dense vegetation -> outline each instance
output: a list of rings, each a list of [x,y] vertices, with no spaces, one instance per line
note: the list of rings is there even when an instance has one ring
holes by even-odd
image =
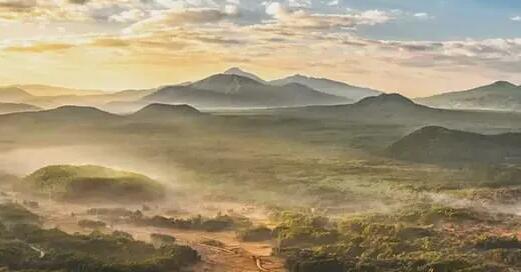
[[[53,271],[120,272],[129,271],[136,272],[141,271],[145,272],[178,271],[183,267],[193,264],[199,260],[197,252],[186,246],[181,246],[174,243],[163,244],[157,248],[150,244],[134,240],[130,234],[119,232],[115,232],[111,234],[103,234],[99,232],[94,232],[88,235],[75,234],[71,235],[56,229],[43,229],[37,225],[20,224],[12,225],[18,222],[34,221],[35,215],[16,205],[9,204],[1,206],[0,225],[0,267],[4,267],[11,271]]]
[[[230,230],[237,228],[246,227],[251,225],[251,223],[247,218],[241,217],[237,217],[226,215],[219,215],[210,218],[201,216],[200,215],[189,218],[176,218],[160,216],[155,216],[149,217],[145,216],[140,213],[136,213],[127,220],[134,224],[142,226],[150,226],[164,228],[184,229],[191,230],[199,230],[211,232]]]
[[[47,194],[56,199],[68,201],[83,201],[94,200],[122,202],[151,201],[156,201],[164,198],[164,188],[157,182],[143,175],[130,172],[119,171],[103,167],[90,165],[82,166],[59,165],[41,168],[25,178],[23,184],[24,188],[28,188],[39,194]]]
[[[284,213],[275,215],[280,224],[275,230],[278,236],[278,254],[287,257],[287,264],[290,271],[299,272],[328,271],[334,272],[357,271],[404,271],[409,272],[434,271],[509,271],[513,268],[521,268],[521,242],[509,233],[499,234],[499,230],[507,230],[519,227],[508,215],[495,215],[479,212],[466,208],[453,208],[441,206],[422,205],[418,207],[410,207],[394,214],[377,214],[351,218],[339,221],[331,221],[323,217],[302,214]],[[495,226],[496,231],[489,226]]]
[[[273,238],[273,232],[270,228],[263,226],[258,226],[254,227],[249,227],[241,229],[237,231],[237,235],[238,239],[244,241],[249,242],[262,241],[269,240]]]

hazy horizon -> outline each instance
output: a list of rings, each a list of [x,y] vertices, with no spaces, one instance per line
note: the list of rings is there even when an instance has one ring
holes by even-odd
[[[366,85],[360,85],[333,78],[329,78],[315,75],[298,73],[288,74],[277,77],[270,78],[264,77],[254,71],[249,70],[238,67],[229,67],[229,68],[206,75],[199,78],[195,78],[192,80],[182,80],[175,82],[167,82],[157,85],[153,85],[140,87],[118,88],[113,89],[107,88],[85,88],[81,86],[69,85],[49,84],[38,82],[21,82],[10,84],[0,85],[0,87],[5,87],[23,85],[40,85],[49,87],[66,88],[89,91],[97,91],[111,93],[128,90],[147,89],[152,89],[167,86],[180,84],[188,82],[194,82],[211,76],[216,74],[220,74],[231,68],[237,68],[245,72],[252,73],[269,82],[270,81],[284,78],[297,75],[336,81],[344,83],[358,87],[374,89],[387,93],[397,93],[410,98],[419,98],[435,95],[467,90],[491,84],[498,81],[504,81],[500,79],[482,83],[479,85],[472,85],[459,89],[453,89],[441,90],[432,94],[416,96],[413,94],[408,94],[399,90],[391,90],[379,89]],[[518,83],[509,81],[509,82],[519,86]]]
[[[0,67],[5,67],[0,78],[1,85],[33,83],[88,89],[114,90],[144,88],[195,80],[223,71],[230,67],[239,67],[270,80],[297,73],[342,81],[354,85],[419,97],[450,91],[467,89],[499,80],[521,82],[519,62],[521,47],[521,7],[516,1],[506,0],[494,2],[471,0],[450,3],[440,0],[419,3],[415,1],[347,1],[297,0],[260,2],[247,0],[195,1],[191,0],[115,1],[98,0],[78,1],[26,1],[0,0]]]

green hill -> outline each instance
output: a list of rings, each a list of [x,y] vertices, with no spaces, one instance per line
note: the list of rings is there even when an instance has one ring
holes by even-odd
[[[25,185],[29,187],[33,192],[41,194],[47,194],[54,198],[67,201],[86,201],[93,200],[113,202],[121,202],[150,201],[159,200],[164,197],[164,187],[156,181],[146,176],[132,172],[120,171],[104,167],[91,165],[82,166],[60,165],[54,165],[42,168],[36,171],[24,179]]]
[[[462,109],[492,110],[507,111],[521,111],[521,87],[505,81],[498,81],[491,84],[464,91],[450,92],[428,97],[416,99],[417,102],[429,106],[441,108]]]
[[[519,163],[521,160],[521,134],[517,133],[511,133],[496,135],[485,135],[463,131],[453,130],[435,126],[429,126],[418,130],[404,137],[389,147],[387,152],[393,157],[399,159],[418,162],[437,163]]]

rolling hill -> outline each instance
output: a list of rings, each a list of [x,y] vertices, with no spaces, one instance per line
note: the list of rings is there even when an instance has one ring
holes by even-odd
[[[104,167],[91,165],[78,166],[68,165],[55,165],[42,168],[23,179],[23,186],[36,193],[45,194],[50,195],[56,199],[76,202],[79,201],[91,201],[93,200],[115,202],[156,201],[161,199],[165,196],[163,186],[156,181],[146,176],[140,174],[129,172],[116,170]]]
[[[160,89],[156,92],[143,98],[143,101],[161,103],[189,104],[198,107],[210,108],[215,107],[273,107],[324,104],[332,104],[345,103],[347,99],[322,93],[299,84],[294,83],[281,86],[275,86],[267,85],[250,78],[236,75],[224,74],[217,74],[191,84],[186,86],[169,86]]]
[[[0,89],[0,102],[7,103],[19,103],[29,99],[33,97],[33,96],[24,90],[20,88],[16,87],[3,87],[1,88]]]
[[[399,159],[427,163],[490,163],[494,163],[521,162],[521,133],[511,133],[496,135],[485,135],[455,130],[434,126],[428,126],[420,129],[404,137],[389,147],[387,151],[390,156]]]
[[[59,125],[72,124],[78,124],[85,125],[83,124],[101,123],[116,122],[122,120],[122,116],[117,115],[102,111],[93,107],[71,106],[62,106],[54,109],[31,112],[22,112],[0,115],[0,123],[3,125],[9,126],[13,124],[19,125],[26,124],[30,126],[41,124],[39,125],[55,124]]]
[[[97,90],[86,90],[76,89],[61,87],[45,85],[37,84],[23,84],[19,85],[15,85],[11,87],[19,88],[34,96],[64,96],[64,95],[68,96],[75,95],[73,96],[95,95],[104,94],[105,92]]]
[[[521,122],[521,114],[517,113],[507,112],[472,111],[439,109],[417,104],[408,98],[398,94],[382,94],[378,96],[365,98],[358,102],[353,104],[325,106],[312,106],[283,109],[272,111],[275,113],[318,119],[324,118],[361,123],[384,124],[389,124],[413,127],[434,125],[470,130],[475,128],[479,130],[483,128],[497,128],[501,129],[518,127]]]
[[[375,96],[381,94],[382,92],[376,90],[350,85],[343,82],[337,81],[332,80],[324,78],[317,78],[305,76],[297,74],[292,76],[276,80],[270,81],[270,85],[271,84],[279,86],[288,84],[293,83],[297,83],[319,91],[328,94],[347,98],[354,101],[358,101],[363,98],[371,96]]]
[[[463,109],[491,110],[508,111],[521,111],[521,87],[515,85],[509,82],[503,81],[498,81],[491,84],[468,90],[441,94],[429,97],[415,99],[419,103],[440,108]]]
[[[32,105],[19,103],[0,103],[0,114],[15,113],[19,112],[36,111],[41,110],[41,108]]]
[[[154,103],[148,105],[134,113],[128,116],[137,119],[144,119],[151,120],[149,119],[158,120],[171,120],[179,118],[196,117],[203,115],[200,111],[188,105],[180,105],[162,104]]]
[[[393,121],[401,121],[405,119],[418,119],[418,117],[432,114],[439,111],[439,110],[416,104],[411,100],[399,94],[381,94],[381,95],[365,98],[354,104],[350,104],[327,106],[310,106],[298,108],[288,109],[289,112],[293,111],[311,117],[330,117],[342,119],[365,121],[371,121],[369,120],[390,122]]]

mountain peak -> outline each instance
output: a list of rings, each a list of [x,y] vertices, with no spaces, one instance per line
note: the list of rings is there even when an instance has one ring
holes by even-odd
[[[495,87],[506,88],[506,87],[510,88],[511,87],[515,87],[513,88],[517,87],[516,85],[511,83],[507,81],[497,81],[493,83],[489,86]]]
[[[383,104],[393,104],[412,105],[416,105],[412,100],[404,96],[397,93],[385,94],[386,93],[376,96],[368,97],[363,99],[357,103],[355,104],[362,105]]]
[[[350,85],[344,82],[334,80],[326,78],[319,78],[305,75],[297,73],[293,75],[283,78],[276,80],[270,81],[270,84],[280,86],[286,85],[289,83],[298,83],[306,86],[312,89],[328,94],[347,98],[351,100],[358,101],[363,98],[376,95],[381,94],[381,92],[374,90],[366,88]]]
[[[244,71],[238,67],[232,67],[230,68],[223,73],[226,74],[230,74],[241,73],[245,73],[245,71]]]
[[[153,117],[164,118],[170,115],[183,116],[194,116],[199,115],[202,113],[195,108],[189,105],[185,104],[176,104],[178,105],[170,104],[157,103],[153,103],[144,107],[133,114],[134,116],[145,117]]]
[[[228,75],[235,75],[249,78],[262,83],[265,83],[265,81],[261,78],[254,74],[243,70],[238,67],[232,67],[225,71],[223,74]]]
[[[251,87],[264,86],[264,84],[258,81],[251,78],[240,75],[232,74],[216,74],[209,77],[196,82],[190,85],[190,87],[203,90],[207,90],[220,93],[229,94],[237,93],[247,87]]]

